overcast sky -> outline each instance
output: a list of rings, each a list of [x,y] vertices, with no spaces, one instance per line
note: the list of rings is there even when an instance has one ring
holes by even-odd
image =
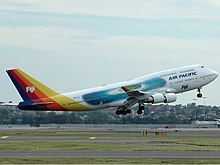
[[[18,102],[22,100],[6,74],[5,70],[12,68],[19,68],[30,74],[53,89],[59,92],[68,92],[131,79],[157,71],[175,67],[193,64],[203,64],[215,70],[220,73],[220,0],[61,0],[0,0],[0,57],[1,61],[0,66],[0,100]],[[206,103],[212,105],[220,105],[219,95],[220,91],[220,79],[217,80],[202,90],[203,94],[208,97]],[[177,104],[186,104],[194,101],[197,91],[187,93],[178,95],[178,99]],[[203,100],[198,100],[197,104],[203,104]]]

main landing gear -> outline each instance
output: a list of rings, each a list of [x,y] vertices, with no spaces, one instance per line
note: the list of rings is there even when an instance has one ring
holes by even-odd
[[[120,109],[120,108],[115,112],[117,116],[118,115],[126,115],[131,113],[131,110],[129,109]]]
[[[117,114],[115,115],[126,115],[131,113],[131,110],[129,109],[124,108],[126,107],[119,107],[115,113]],[[143,104],[139,104],[138,107],[137,114],[140,115],[144,112],[143,111],[145,108]]]
[[[198,98],[202,98],[203,95],[201,94],[201,90],[202,89],[198,88],[198,92],[199,92],[197,95]]]
[[[145,108],[143,104],[139,104],[137,114],[140,115],[144,112],[143,111]]]

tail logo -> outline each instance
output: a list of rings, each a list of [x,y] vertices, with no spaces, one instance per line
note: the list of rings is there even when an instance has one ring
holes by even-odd
[[[34,93],[35,91],[35,86],[27,86],[26,89],[26,93]]]

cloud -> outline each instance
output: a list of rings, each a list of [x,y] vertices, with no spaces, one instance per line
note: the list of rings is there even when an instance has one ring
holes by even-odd
[[[218,7],[220,7],[220,1],[218,0],[210,0],[212,4]]]
[[[212,18],[219,19],[220,16],[219,3],[217,0],[188,0],[184,1],[168,0],[137,0],[139,1],[131,0],[82,0],[61,0],[63,1],[57,0],[39,0],[35,1],[23,0],[6,0],[0,8],[2,10],[22,11],[39,12],[49,13],[70,14],[96,15],[99,16],[122,17],[132,18],[149,19],[160,19],[183,18]],[[29,5],[17,5],[20,3]],[[14,3],[16,5],[10,5]]]
[[[0,27],[0,32],[1,36],[0,41],[0,45],[5,46],[15,47],[19,47],[31,49],[52,51],[65,52],[66,49],[77,47],[82,42],[84,38],[88,38],[94,35],[94,32],[89,30],[83,30],[73,29],[61,27],[47,27],[40,26],[36,27]]]
[[[0,35],[1,33],[0,44],[2,46],[15,47],[19,47],[28,49],[41,50],[53,52],[59,54],[63,56],[70,56],[74,55],[89,57],[100,58],[108,56],[110,57],[114,56],[119,58],[123,58],[130,57],[134,58],[139,57],[140,62],[143,56],[145,56],[149,59],[156,61],[155,57],[163,55],[174,60],[178,61],[179,56],[185,56],[185,54],[189,54],[190,56],[194,54],[199,57],[199,56],[208,54],[208,55],[212,56],[220,53],[218,47],[219,49],[220,38],[215,38],[191,39],[170,37],[156,36],[125,35],[109,35],[98,37],[94,31],[90,30],[81,30],[62,27],[49,27],[39,26],[35,27],[29,26],[31,27],[0,27]],[[178,54],[178,57],[173,55]]]

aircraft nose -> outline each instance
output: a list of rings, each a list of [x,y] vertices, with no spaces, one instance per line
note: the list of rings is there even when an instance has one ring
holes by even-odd
[[[211,70],[212,74],[214,75],[213,77],[215,80],[218,76],[218,72],[217,72],[213,70]]]
[[[215,77],[216,79],[218,76],[218,72],[214,71]]]

